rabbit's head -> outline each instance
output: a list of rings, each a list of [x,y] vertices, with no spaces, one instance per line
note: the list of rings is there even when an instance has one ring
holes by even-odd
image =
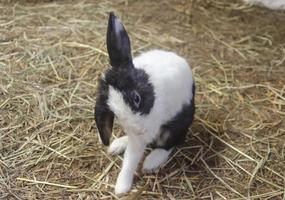
[[[111,136],[114,117],[115,116],[120,120],[129,123],[133,123],[136,115],[147,115],[153,106],[154,102],[154,92],[152,84],[149,81],[149,77],[144,70],[135,68],[132,59],[130,39],[124,27],[117,17],[112,13],[110,13],[107,32],[107,48],[111,66],[105,73],[99,81],[98,94],[95,107],[95,121],[102,141],[104,145],[109,145],[110,136]]]

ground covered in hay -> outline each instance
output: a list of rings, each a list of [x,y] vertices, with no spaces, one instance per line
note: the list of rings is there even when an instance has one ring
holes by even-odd
[[[119,199],[114,193],[114,186],[121,164],[121,157],[106,155],[106,148],[99,142],[97,132],[94,128],[93,111],[95,100],[97,80],[102,71],[108,67],[108,61],[105,45],[105,36],[108,11],[115,11],[123,20],[131,36],[134,54],[153,48],[173,50],[186,58],[192,65],[197,85],[197,111],[195,121],[190,131],[185,144],[177,149],[165,167],[154,174],[145,175],[138,171],[133,189],[125,199],[285,199],[285,193],[285,51],[285,12],[247,6],[237,0],[204,0],[122,1],[95,0],[77,1],[11,1],[1,1],[0,9],[0,199]],[[114,135],[121,135],[119,127],[115,127]]]

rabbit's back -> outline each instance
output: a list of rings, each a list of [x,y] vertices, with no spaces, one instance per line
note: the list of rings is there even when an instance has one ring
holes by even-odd
[[[151,51],[144,53],[137,57],[133,60],[135,68],[143,69],[147,74],[149,78],[150,83],[154,85],[155,102],[153,108],[150,118],[154,118],[151,121],[155,119],[157,121],[161,124],[171,119],[181,110],[183,105],[190,104],[193,97],[193,93],[192,89],[194,82],[191,69],[187,62],[181,57],[174,53],[161,50],[151,50]]]
[[[152,50],[142,54],[134,59],[134,64],[135,68],[139,68],[145,70],[149,77],[151,83],[154,84],[155,91],[164,94],[161,96],[166,97],[178,95],[183,99],[190,101],[192,93],[191,91],[193,82],[193,78],[191,69],[187,62],[183,58],[172,52],[165,51],[161,50]]]

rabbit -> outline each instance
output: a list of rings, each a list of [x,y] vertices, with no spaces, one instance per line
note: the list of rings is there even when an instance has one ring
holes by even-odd
[[[172,52],[161,50],[151,50],[140,55],[133,59],[131,52],[131,46],[129,37],[123,25],[113,12],[110,12],[107,31],[107,49],[111,66],[102,76],[99,81],[95,106],[95,121],[99,134],[101,140],[104,145],[109,146],[108,152],[111,154],[119,154],[124,152],[124,156],[121,170],[118,176],[115,187],[115,194],[122,194],[128,192],[131,188],[134,175],[143,156],[145,148],[149,146],[153,148],[151,153],[144,159],[142,170],[146,172],[152,171],[156,169],[166,162],[174,147],[184,141],[189,127],[194,119],[195,107],[194,97],[195,95],[195,84],[191,69],[187,62],[183,58]],[[116,139],[110,144],[110,138],[112,134],[112,129],[115,117],[126,135]]]
[[[256,5],[260,5],[266,7],[270,9],[276,10],[280,9],[284,10],[285,8],[285,0],[243,0],[247,3],[254,5],[254,4]]]

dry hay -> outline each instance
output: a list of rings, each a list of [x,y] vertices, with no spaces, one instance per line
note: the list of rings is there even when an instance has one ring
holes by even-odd
[[[165,167],[155,174],[146,175],[138,171],[133,189],[127,199],[280,199],[285,198],[285,73],[285,13],[247,6],[240,1],[231,0],[161,1],[97,1],[93,0],[79,1],[20,1],[2,1],[0,9],[0,171],[0,199],[119,199],[114,193],[114,183],[121,166],[121,157],[106,155],[106,149],[99,142],[93,119],[93,108],[95,100],[97,79],[100,74],[108,65],[105,46],[105,38],[107,11],[114,10],[121,16],[132,37],[134,54],[152,48],[160,48],[173,50],[186,57],[193,67],[197,84],[197,108],[196,119],[185,144],[177,149]],[[120,134],[120,129],[116,126],[115,135]]]

